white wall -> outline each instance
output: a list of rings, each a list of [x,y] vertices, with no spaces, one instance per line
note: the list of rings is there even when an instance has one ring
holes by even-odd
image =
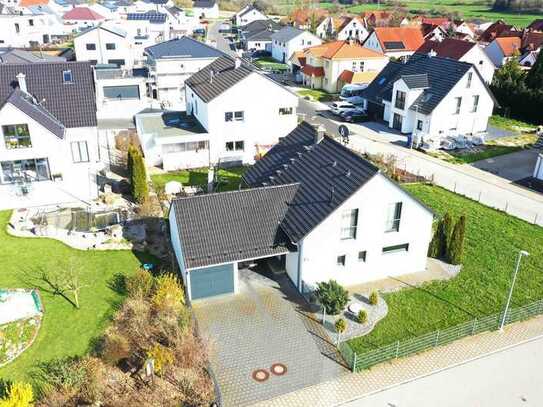
[[[484,48],[484,51],[496,67],[498,68],[502,66],[504,61],[504,55],[502,50],[497,41],[493,40],[495,41],[492,42]]]
[[[134,65],[134,54],[131,49],[130,43],[128,39],[101,28],[97,28],[74,38],[74,45],[77,61],[97,61],[98,64],[107,64],[112,60],[124,60],[126,64],[122,65],[127,69],[132,69]],[[87,44],[94,44],[96,50],[87,50]],[[112,50],[107,49],[108,44],[112,44],[116,48]]]
[[[493,76],[495,72],[496,67],[492,61],[481,47],[477,43],[472,49],[467,52],[460,60],[461,62],[465,62],[473,64],[478,70],[485,81],[490,84],[492,82]]]
[[[382,48],[375,32],[372,32],[363,44],[365,48],[366,47],[375,51],[383,53],[383,49]]]
[[[239,14],[235,16],[235,24],[238,26],[244,26],[254,21],[261,20],[267,20],[268,18],[266,15],[255,9],[254,9],[240,17]]]
[[[348,286],[385,278],[425,270],[428,245],[431,240],[433,215],[398,186],[379,173],[335,211],[303,239],[302,266],[302,279],[306,284],[314,285],[318,282],[334,279],[343,285]],[[343,210],[358,209],[358,227],[356,239],[340,240],[341,219]],[[388,204],[403,202],[399,232],[385,232]],[[383,247],[409,243],[409,250],[405,252],[386,254],[382,254]],[[346,255],[346,265],[342,267],[337,265],[337,257],[341,255]],[[359,251],[367,251],[366,262],[358,262]]]
[[[174,209],[170,209],[169,216],[170,237],[172,245],[180,270],[184,285],[187,289],[186,291],[190,300],[190,289],[188,289],[187,278],[187,271],[185,267],[184,262],[183,254],[181,244],[179,237],[179,231],[177,225],[175,213]]]
[[[205,18],[209,18],[214,19],[219,18],[220,11],[219,10],[219,6],[217,2],[212,8],[199,8],[195,7],[192,9],[194,14],[199,17]]]
[[[0,47],[29,47],[31,42],[42,44],[46,42],[44,36],[45,34],[48,38],[49,43],[51,40],[51,35],[59,35],[58,30],[52,27],[51,16],[45,15],[34,15],[28,14],[20,15],[2,14],[0,17]]]
[[[322,40],[306,30],[304,32],[287,42],[282,42],[278,41],[272,37],[272,57],[277,61],[291,64],[289,60],[294,52],[301,51],[309,47],[322,44]]]
[[[361,42],[362,42],[368,37],[369,33],[366,28],[362,25],[360,21],[353,19],[337,34],[337,39],[339,40],[356,39]]]
[[[541,154],[539,154],[537,160],[535,168],[534,167],[533,178],[535,178],[541,180],[543,180],[543,155]]]
[[[70,201],[79,200],[88,201],[97,197],[96,173],[99,166],[97,139],[98,135],[96,127],[67,129],[64,139],[60,139],[12,105],[6,104],[0,112],[0,126],[10,124],[27,124],[30,132],[32,146],[30,148],[6,149],[3,136],[0,141],[0,161],[11,161],[35,158],[48,158],[50,175],[62,174],[62,181],[50,183],[50,194],[55,195],[66,195]],[[73,163],[70,143],[79,140],[88,142],[89,162],[85,163]],[[35,200],[20,200],[12,199],[9,203],[1,202],[0,206],[6,209],[7,205],[14,207],[21,205],[28,206],[43,202],[43,197],[37,195]],[[63,192],[57,194],[57,190]]]

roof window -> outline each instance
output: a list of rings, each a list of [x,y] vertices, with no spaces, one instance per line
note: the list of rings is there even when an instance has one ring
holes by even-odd
[[[63,82],[66,83],[73,83],[73,78],[72,71],[70,70],[67,70],[63,71]]]

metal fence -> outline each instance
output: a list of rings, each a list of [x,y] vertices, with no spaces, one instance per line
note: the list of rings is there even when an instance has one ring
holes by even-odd
[[[347,342],[342,342],[338,345],[338,349],[342,356],[353,372],[357,372],[386,361],[415,354],[439,346],[445,345],[457,340],[484,332],[491,331],[499,329],[503,316],[503,312],[498,313],[465,322],[461,324],[401,341],[397,341],[388,345],[383,346],[374,350],[362,353],[355,352]],[[534,316],[543,314],[543,299],[524,306],[516,308],[510,308],[505,317],[505,324],[508,324],[528,319]]]

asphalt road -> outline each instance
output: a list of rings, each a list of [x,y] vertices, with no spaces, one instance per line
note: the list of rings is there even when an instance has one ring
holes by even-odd
[[[212,41],[214,46],[221,51],[227,54],[234,56],[237,54],[232,50],[228,41],[224,38],[222,34],[219,33],[219,28],[223,21],[218,21],[209,26],[207,37],[208,41]]]
[[[543,338],[540,338],[455,367],[392,388],[342,405],[341,407],[485,407],[538,407],[543,406],[543,374],[541,368],[543,364]]]

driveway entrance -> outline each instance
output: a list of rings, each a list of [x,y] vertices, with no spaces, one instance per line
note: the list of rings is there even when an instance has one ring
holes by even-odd
[[[243,406],[265,400],[334,378],[348,372],[334,346],[329,343],[321,326],[308,316],[304,301],[285,274],[273,274],[264,262],[252,270],[239,269],[240,293],[219,298],[196,301],[193,306],[202,336],[210,341],[210,356],[211,364],[220,386],[225,406]]]

